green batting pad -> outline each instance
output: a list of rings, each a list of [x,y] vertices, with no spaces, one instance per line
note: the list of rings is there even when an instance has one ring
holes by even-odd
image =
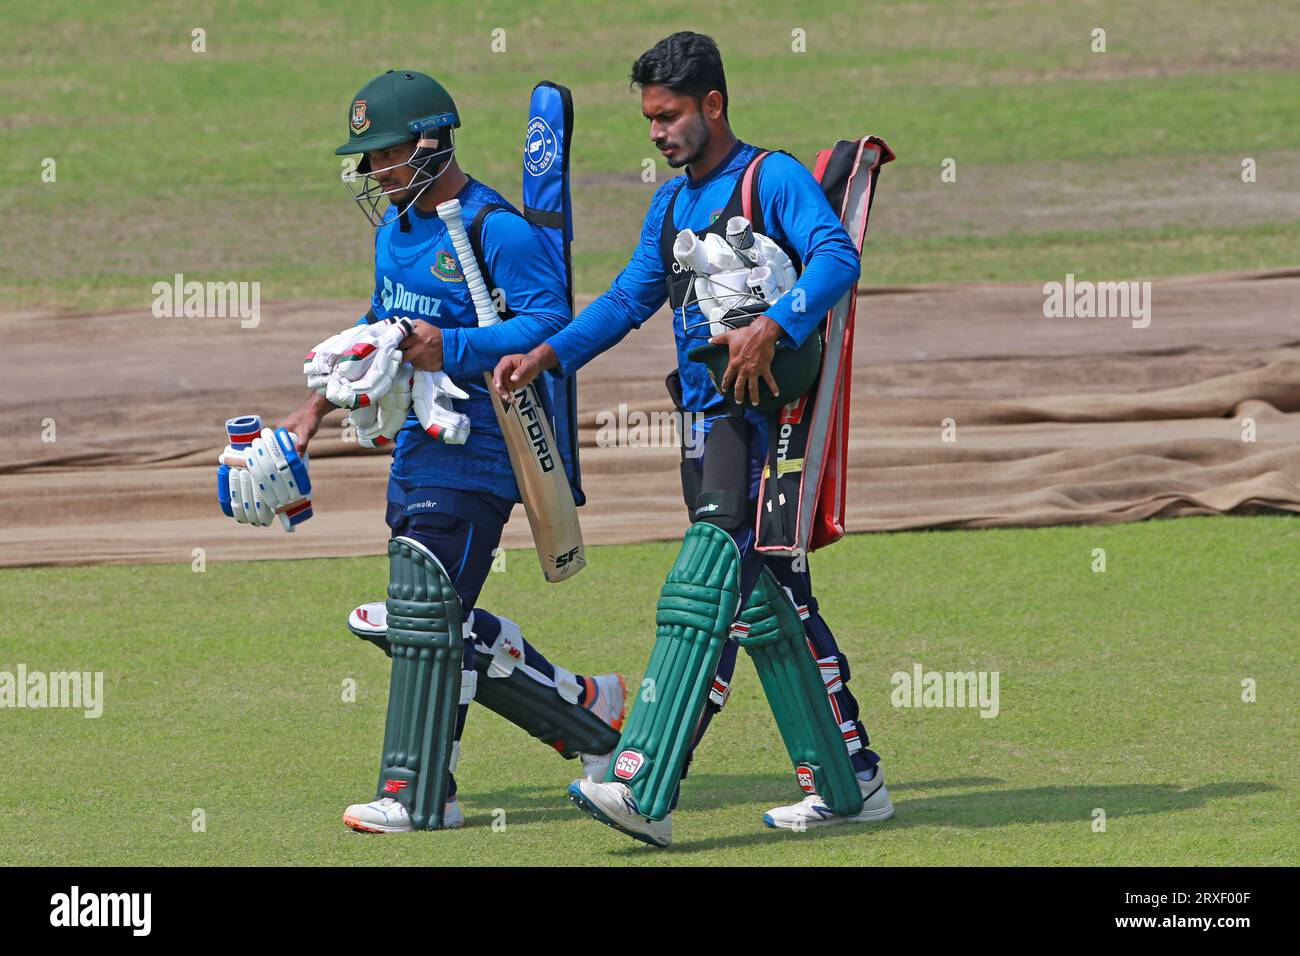
[[[722,651],[739,604],[740,553],[730,535],[711,524],[697,522],[687,532],[677,559],[666,579],[658,602],[656,640],[640,691],[606,779],[629,784],[641,813],[651,819],[662,819],[668,814]]]
[[[751,656],[795,769],[798,782],[804,791],[818,793],[833,812],[850,817],[860,811],[864,801],[818,666],[806,639],[804,627],[792,602],[769,570],[765,568],[738,620],[749,631],[740,637],[739,642]]]
[[[492,655],[480,651],[476,656],[474,665],[478,674],[475,701],[508,720],[558,752],[568,760],[582,753],[603,754],[612,751],[619,742],[619,733],[581,704],[571,704],[560,697],[555,687],[542,684],[516,669],[503,678],[489,676]]]
[[[387,637],[392,653],[390,690],[377,797],[394,797],[406,806],[415,829],[439,829],[442,823],[449,773],[454,763],[454,733],[461,687],[462,639],[462,614],[459,598],[438,559],[415,540],[399,536],[389,541],[390,572],[387,603],[388,626]]]

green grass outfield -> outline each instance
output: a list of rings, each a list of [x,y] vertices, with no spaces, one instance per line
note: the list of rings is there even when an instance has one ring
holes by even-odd
[[[464,830],[384,838],[352,834],[338,820],[344,806],[373,792],[386,696],[388,661],[342,626],[352,603],[377,596],[386,578],[383,558],[216,564],[197,574],[188,565],[0,570],[0,670],[103,670],[104,715],[91,720],[72,710],[0,710],[0,864],[1043,864],[1294,864],[1300,861],[1295,588],[1300,522],[1287,517],[1213,517],[1098,527],[857,535],[812,558],[824,613],[853,664],[852,686],[886,767],[898,816],[881,825],[778,834],[759,825],[764,809],[797,798],[784,751],[748,660],[739,663],[734,695],[702,745],[667,852],[643,847],[577,813],[563,790],[578,769],[487,711],[472,711],[459,774],[468,823]],[[523,622],[526,634],[556,660],[580,671],[623,669],[635,687],[649,650],[656,590],[676,550],[671,543],[592,548],[590,569],[563,587],[543,584],[530,552],[509,552],[505,573],[490,578],[482,604]],[[925,670],[1000,672],[1000,713],[986,720],[974,710],[892,708],[892,673]],[[1257,681],[1257,702],[1242,702],[1245,679]],[[205,811],[205,832],[191,832],[194,809]],[[1097,548],[1105,549],[1106,572],[1091,571]],[[1092,830],[1097,807],[1106,812],[1106,832]],[[341,699],[348,679],[356,681],[356,702]]]
[[[528,91],[542,77],[564,82],[575,94],[575,262],[579,292],[600,292],[627,260],[654,184],[641,181],[643,159],[656,159],[658,181],[674,174],[656,157],[626,78],[634,57],[672,30],[690,28],[713,34],[723,48],[737,133],[752,142],[788,149],[807,162],[836,139],[875,131],[900,155],[883,177],[863,279],[868,284],[990,279],[1124,278],[1297,264],[1295,192],[1300,191],[1300,76],[1291,42],[1300,29],[1295,5],[1217,0],[979,2],[703,4],[674,0],[649,5],[584,2],[546,7],[522,0],[447,0],[436,5],[359,7],[347,2],[196,0],[118,4],[47,0],[6,6],[0,36],[1,174],[0,309],[149,308],[152,284],[180,272],[195,280],[260,281],[262,301],[370,295],[371,231],[340,185],[337,156],[352,95],[373,74],[394,66],[432,71],[448,83],[465,118],[457,148],[464,168],[515,198]],[[1259,164],[1256,183],[1240,181],[1243,158]],[[957,161],[957,181],[940,183],[941,163]],[[1106,52],[1092,52],[1092,30],[1107,30]],[[191,51],[193,30],[205,30],[205,53]],[[40,178],[46,158],[56,160],[56,182]]]

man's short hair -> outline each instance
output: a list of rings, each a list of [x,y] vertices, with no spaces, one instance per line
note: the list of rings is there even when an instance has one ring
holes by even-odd
[[[691,95],[698,103],[712,90],[721,92],[723,117],[727,117],[728,97],[725,75],[720,52],[714,40],[708,36],[688,31],[682,31],[666,37],[640,56],[633,65],[629,80],[633,86],[661,85],[678,94]]]

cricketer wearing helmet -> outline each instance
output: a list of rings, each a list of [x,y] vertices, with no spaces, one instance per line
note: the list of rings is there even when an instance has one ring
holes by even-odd
[[[385,521],[391,529],[388,601],[358,609],[349,623],[355,633],[382,646],[392,659],[392,677],[377,799],[348,807],[342,820],[355,830],[386,833],[462,826],[454,770],[469,702],[476,699],[569,757],[582,756],[590,774],[602,776],[623,717],[625,690],[620,674],[583,677],[551,663],[524,638],[517,623],[475,606],[509,515],[520,495],[483,375],[505,354],[532,347],[563,328],[571,317],[563,274],[531,226],[500,194],[460,170],[454,154],[454,130],[462,125],[453,99],[435,79],[414,71],[389,71],[363,86],[348,108],[349,138],[335,153],[360,157],[355,174],[343,178],[375,230],[374,295],[358,326],[382,326],[403,370],[389,391],[364,398],[383,401],[424,373],[443,376],[429,408],[399,403]],[[439,203],[457,198],[467,222],[488,204],[504,206],[481,219],[481,269],[503,296],[510,320],[481,328],[445,223],[434,213]],[[282,423],[304,448],[335,403],[315,393]],[[329,392],[342,405],[355,409],[359,402]]]
[[[576,781],[569,789],[574,802],[598,819],[644,842],[663,847],[671,840],[671,816],[691,754],[727,697],[739,646],[751,653],[806,798],[763,814],[766,825],[791,829],[887,819],[894,811],[849,686],[849,666],[819,610],[805,561],[762,553],[754,547],[759,475],[768,453],[768,416],[754,411],[763,396],[781,392],[772,359],[783,352],[798,356],[816,338],[821,317],[859,278],[859,253],[812,175],[792,157],[739,142],[728,124],[726,82],[718,49],[711,38],[678,32],[639,57],[632,70],[652,140],[672,167],[687,171],[657,188],[630,261],[609,289],[570,323],[526,355],[506,356],[493,375],[499,391],[520,386],[548,368],[569,375],[647,320],[668,299],[673,309],[678,367],[669,384],[679,407],[701,422],[702,454],[682,460],[684,494],[693,522],[658,601],[656,641],[645,674],[656,692],[636,700],[605,781]],[[711,324],[698,290],[721,278],[692,275],[689,256],[742,251],[749,239],[723,233],[751,226],[739,217],[749,187],[756,231],[760,212],[764,233],[800,271],[794,287],[748,324],[729,330]],[[725,372],[715,384],[706,365],[690,355],[710,342],[727,349]],[[788,381],[783,403],[800,397]]]

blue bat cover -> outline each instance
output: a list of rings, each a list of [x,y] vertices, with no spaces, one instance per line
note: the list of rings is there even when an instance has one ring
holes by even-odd
[[[537,227],[549,253],[560,268],[565,279],[570,312],[574,307],[573,277],[570,247],[573,235],[569,169],[573,127],[573,110],[571,93],[566,87],[543,80],[532,91],[523,155],[522,200],[525,217]],[[585,503],[580,477],[577,417],[576,377],[544,375],[537,380],[546,392],[556,439],[568,470],[577,505]]]

